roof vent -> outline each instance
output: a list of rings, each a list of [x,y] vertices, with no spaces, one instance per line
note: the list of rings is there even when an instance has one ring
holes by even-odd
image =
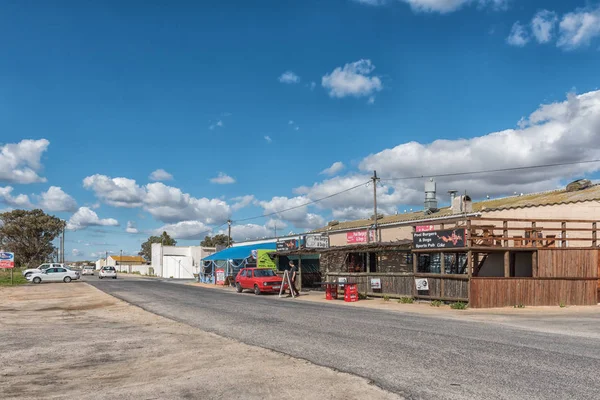
[[[437,211],[438,207],[436,196],[436,184],[435,179],[431,178],[425,182],[425,192],[424,211],[429,212],[433,212]]]
[[[339,221],[338,220],[334,220],[329,222],[328,221],[328,226],[334,226],[339,225]]]
[[[566,191],[568,192],[572,192],[585,189],[591,186],[592,184],[590,180],[586,179],[582,179],[569,183],[566,187]]]

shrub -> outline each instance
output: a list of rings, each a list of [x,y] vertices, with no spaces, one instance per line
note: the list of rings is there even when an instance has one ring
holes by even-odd
[[[565,308],[566,306],[566,305],[562,300],[559,304],[560,308]]]
[[[459,302],[452,303],[451,306],[452,309],[463,310],[467,308],[467,304],[463,302],[459,301]]]
[[[390,297],[387,295],[385,295],[384,294],[383,299],[385,302],[389,302],[390,301]]]
[[[430,303],[430,305],[433,307],[440,307],[442,303],[440,300],[435,300]]]
[[[407,304],[412,304],[414,301],[415,300],[411,297],[401,297],[398,301],[398,303]]]
[[[363,300],[367,299],[367,295],[365,294],[363,294],[359,293],[358,296],[359,300]]]
[[[514,308],[525,308],[525,305],[521,304],[523,303],[518,303],[520,304],[514,306]]]

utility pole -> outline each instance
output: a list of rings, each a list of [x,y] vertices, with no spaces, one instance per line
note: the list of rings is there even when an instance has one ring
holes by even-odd
[[[231,222],[230,218],[227,222],[228,224],[228,243],[227,247],[230,247],[231,241]]]
[[[65,227],[63,226],[61,239],[60,246],[61,250],[60,251],[61,254],[60,259],[60,263],[64,263],[65,259],[64,254],[65,232]]]
[[[376,169],[374,173],[373,177],[371,178],[373,182],[374,204],[374,220],[375,238],[375,242],[379,242],[378,227],[377,201],[377,182],[381,179],[377,177]],[[369,233],[367,236],[368,236],[369,239]]]
[[[274,224],[274,229],[275,237],[277,240],[277,230],[276,221]]]

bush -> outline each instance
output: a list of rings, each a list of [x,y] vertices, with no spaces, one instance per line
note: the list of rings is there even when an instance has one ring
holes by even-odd
[[[566,306],[566,305],[562,300],[559,304],[560,308],[565,308]]]
[[[359,293],[358,296],[359,300],[365,300],[369,297],[365,294],[363,294]]]
[[[384,294],[383,299],[385,302],[389,302],[390,301],[390,297],[387,295],[385,295]]]
[[[414,299],[411,297],[401,297],[398,301],[398,303],[406,304],[410,304],[414,303]]]
[[[525,304],[524,306],[521,302],[520,304],[514,306],[514,308],[525,308]]]
[[[467,308],[467,304],[463,302],[459,301],[459,302],[452,303],[451,306],[452,309],[461,310],[463,310]]]
[[[442,303],[440,300],[434,300],[429,304],[433,307],[440,307]]]

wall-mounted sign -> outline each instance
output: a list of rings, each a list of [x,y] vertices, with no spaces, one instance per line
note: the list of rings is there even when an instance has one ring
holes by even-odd
[[[371,284],[371,288],[374,289],[381,289],[381,279],[379,278],[375,278],[370,280]]]
[[[298,248],[298,245],[297,240],[293,239],[289,239],[291,240],[286,240],[278,241],[276,245],[277,252],[278,251],[287,251],[294,250]]]
[[[258,256],[258,250],[254,249],[255,250],[251,250],[251,257],[256,260]]]
[[[306,242],[306,248],[328,248],[329,246],[329,241],[327,236],[317,235],[306,235],[305,244]]]
[[[368,242],[367,237],[367,231],[365,230],[361,230],[363,231],[359,231],[347,232],[347,241],[346,239],[347,244],[363,243],[367,243]],[[370,232],[369,230],[369,241],[374,243],[375,239],[375,232],[371,230]]]
[[[216,272],[216,283],[219,284],[223,285],[225,282],[225,270],[223,269],[218,269],[214,272]]]
[[[257,267],[260,268],[270,268],[275,270],[277,269],[277,265],[274,260],[270,257],[269,253],[274,253],[274,250],[258,250],[257,253]]]
[[[426,278],[415,278],[416,289],[419,291],[427,291],[429,290],[428,281]]]
[[[418,249],[436,249],[453,248],[466,247],[466,230],[462,228],[460,229],[442,230],[426,232],[417,232],[413,233],[413,248]]]
[[[339,277],[338,279],[338,283],[339,283],[341,288],[343,288],[344,284],[347,282],[347,278],[345,277]]]
[[[415,231],[418,232],[427,232],[434,231],[435,229],[434,225],[423,225],[419,226],[416,226]]]
[[[14,253],[10,252],[0,252],[0,269],[10,269],[14,268]]]

